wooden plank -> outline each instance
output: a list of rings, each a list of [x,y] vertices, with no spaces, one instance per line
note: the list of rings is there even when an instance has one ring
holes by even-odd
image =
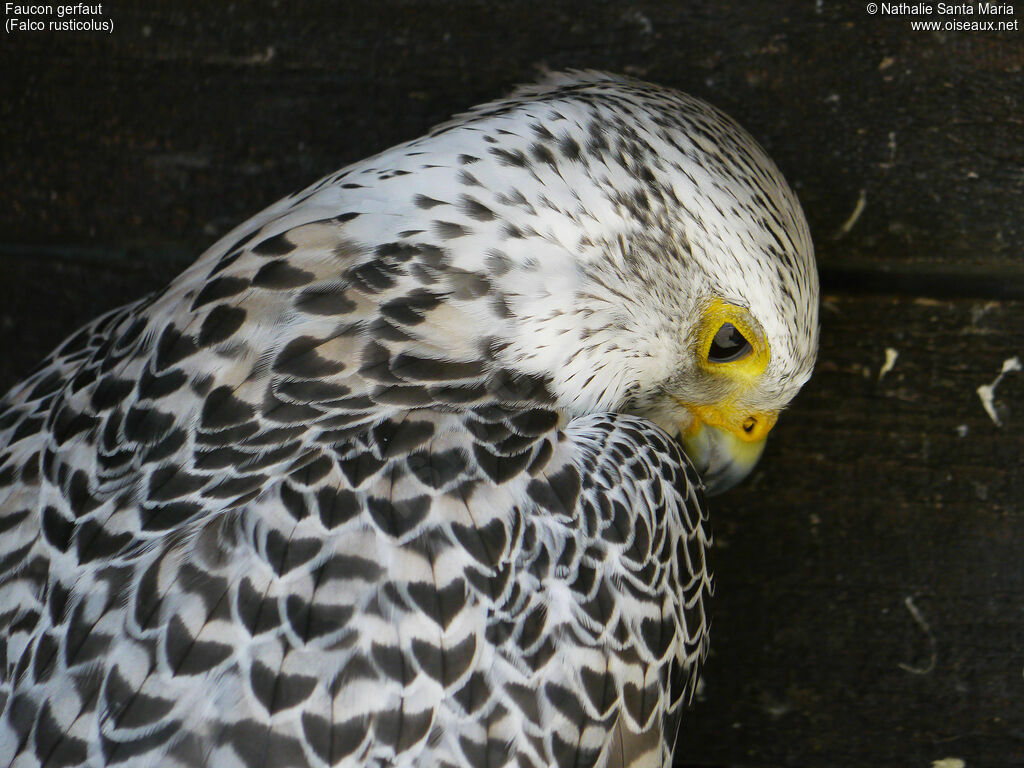
[[[975,388],[993,382],[1007,357],[1024,354],[1024,303],[826,297],[820,360],[814,378],[780,420],[763,461],[749,482],[712,502],[717,583],[713,612],[712,652],[701,697],[685,724],[677,754],[685,766],[839,766],[931,766],[934,760],[955,756],[970,766],[1024,765],[1024,707],[1021,703],[1024,588],[1021,548],[1024,528],[1024,373],[1008,373],[994,391],[1001,429],[987,416]],[[888,347],[898,352],[893,368],[879,378]]]
[[[731,112],[767,146],[803,198],[825,265],[849,259],[860,265],[997,265],[1018,270],[1024,220],[1007,212],[1023,210],[1024,90],[1020,85],[1024,38],[1021,33],[935,33],[910,31],[910,17],[870,16],[861,3],[684,3],[668,0],[633,3],[533,0],[511,3],[386,0],[376,3],[200,3],[106,5],[116,24],[113,35],[28,33],[7,35],[0,55],[5,76],[0,82],[0,166],[7,170],[0,209],[0,242],[102,244],[183,242],[196,249],[267,203],[350,161],[420,133],[449,114],[534,77],[539,65],[596,67],[622,71],[690,90]]]

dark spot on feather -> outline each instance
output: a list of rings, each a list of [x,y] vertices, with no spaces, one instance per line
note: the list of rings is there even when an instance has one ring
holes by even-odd
[[[65,518],[53,506],[45,506],[42,515],[42,530],[47,541],[61,552],[65,552],[69,549],[74,526],[74,522]]]
[[[263,288],[278,290],[292,289],[309,283],[315,279],[314,274],[298,268],[282,258],[265,264],[256,274],[253,279],[253,285]]]
[[[149,399],[156,400],[167,396],[177,391],[187,383],[187,377],[182,371],[175,369],[161,375],[155,375],[146,368],[140,377],[138,385],[138,395],[140,399]]]
[[[531,124],[531,129],[535,136],[539,139],[550,141],[555,139],[554,135],[551,132],[543,123],[538,122]]]
[[[201,505],[191,502],[176,501],[155,506],[146,506],[140,513],[143,530],[150,531],[163,531],[172,530],[196,518],[204,510]]]
[[[307,379],[316,379],[340,373],[344,368],[343,363],[321,357],[316,350],[325,342],[308,336],[304,336],[290,342],[276,357],[273,364],[273,368],[276,372]]]
[[[254,636],[277,628],[280,624],[280,620],[276,598],[268,597],[254,588],[249,578],[243,578],[240,582],[237,594],[236,609],[239,617],[249,633]]]
[[[390,264],[380,261],[371,261],[356,266],[347,271],[346,276],[359,288],[365,293],[374,294],[394,286],[395,282],[394,275],[402,268],[394,264]]]
[[[146,464],[161,461],[170,457],[178,451],[185,443],[187,436],[186,432],[181,429],[174,429],[157,442],[147,449],[142,455],[142,463]]]
[[[322,544],[316,539],[299,539],[287,538],[278,532],[271,529],[267,534],[263,548],[266,560],[278,576],[282,576],[298,567],[303,566],[320,553]]]
[[[480,383],[470,383],[463,385],[439,386],[430,386],[428,392],[431,402],[446,403],[456,405],[468,404],[482,399],[487,395],[486,387]]]
[[[198,351],[199,349],[191,338],[183,335],[173,326],[168,326],[161,335],[157,343],[156,360],[156,369],[160,370],[175,365]]]
[[[535,603],[526,616],[520,619],[520,624],[521,630],[517,642],[520,648],[525,651],[529,649],[541,638],[546,622],[546,609],[539,603]]]
[[[394,405],[412,408],[431,405],[434,401],[428,389],[418,386],[391,385],[378,388],[373,393],[373,400],[379,405]]]
[[[25,401],[29,402],[47,397],[60,389],[65,382],[59,371],[53,370],[35,384]],[[6,428],[6,425],[0,425],[0,429]],[[95,404],[95,394],[93,395]]]
[[[483,526],[466,526],[458,523],[452,524],[452,532],[463,549],[486,568],[493,568],[504,558],[508,539],[504,525],[500,520],[495,519]]]
[[[252,253],[258,256],[269,257],[283,256],[289,254],[295,249],[295,245],[287,238],[286,233],[282,233],[264,240],[252,248]]]
[[[98,523],[91,519],[86,519],[77,524],[74,534],[75,547],[79,563],[84,563],[111,558],[121,554],[132,542],[132,536],[128,533],[110,534]]]
[[[198,345],[204,347],[219,343],[228,339],[241,327],[246,318],[246,311],[239,307],[232,307],[225,304],[221,304],[214,308],[206,317],[201,327],[198,339]]]
[[[20,423],[11,436],[9,444],[12,445],[28,437],[33,437],[42,431],[44,424],[43,418],[39,417],[29,417],[20,422]]]
[[[33,655],[33,678],[36,683],[46,682],[50,679],[56,666],[55,662],[57,657],[59,646],[51,633],[45,631],[38,639]]]
[[[544,692],[550,703],[568,719],[570,723],[581,724],[590,720],[576,695],[566,687],[550,682],[544,686]],[[580,665],[581,670],[586,665]]]
[[[277,384],[277,392],[282,396],[301,402],[321,402],[341,399],[351,394],[350,388],[346,385],[316,380],[309,380],[305,381],[285,381]]]
[[[371,656],[378,669],[387,677],[397,681],[404,685],[407,681],[406,663],[401,650],[393,646],[374,642],[371,647]]]
[[[324,527],[328,530],[332,530],[358,515],[361,511],[361,506],[357,497],[352,491],[345,489],[324,488],[317,493],[316,500],[317,511]]]
[[[417,451],[410,454],[405,463],[414,476],[422,483],[433,489],[439,489],[456,479],[464,473],[468,466],[467,459],[460,449],[454,448],[447,451],[440,452]]]
[[[418,207],[425,210],[429,210],[437,206],[447,204],[442,201],[420,194],[419,194],[414,197],[413,203]]]
[[[645,688],[641,688],[631,683],[626,683],[623,687],[623,699],[627,712],[641,727],[645,728],[660,699],[657,680],[649,686]]]
[[[72,513],[79,517],[87,514],[101,505],[103,501],[93,496],[89,489],[89,478],[85,470],[76,470],[72,475],[66,489],[69,503]]]
[[[300,403],[290,403],[277,398],[272,391],[267,391],[261,406],[261,415],[266,419],[278,423],[288,424],[311,423],[323,415],[324,411],[312,405]]]
[[[249,287],[249,282],[243,278],[222,276],[212,280],[205,285],[193,301],[191,308],[192,312],[206,304],[213,301],[229,298],[236,295]]]
[[[129,441],[142,444],[151,444],[156,442],[170,430],[174,423],[174,418],[172,414],[163,412],[154,407],[131,406],[125,417],[123,427],[124,437]],[[113,429],[112,435],[116,445],[116,422],[112,419],[107,421],[107,429]],[[105,431],[104,442],[107,436]]]
[[[236,500],[261,489],[267,479],[266,475],[251,474],[242,476],[224,479],[202,493],[206,498],[230,500]]]
[[[52,713],[50,702],[46,701],[42,705],[41,711],[35,721],[34,738],[34,746],[35,754],[45,756],[46,766],[76,766],[85,762],[88,755],[87,744],[82,740],[73,736],[60,726]],[[33,729],[29,728],[21,732],[27,735]]]
[[[524,661],[533,671],[538,671],[549,663],[555,654],[555,646],[551,638],[547,636],[534,653],[525,656]]]
[[[359,373],[370,380],[385,383],[397,383],[401,381],[390,371],[390,351],[383,345],[371,340],[363,348],[361,352]]]
[[[76,412],[67,406],[63,406],[57,413],[53,426],[53,433],[54,439],[58,445],[63,445],[72,437],[92,429],[98,422],[97,418],[85,412]]]
[[[217,430],[245,423],[252,419],[255,415],[255,409],[249,404],[235,396],[232,387],[223,385],[211,391],[205,400],[201,414],[200,424],[202,428],[209,430]]]
[[[343,315],[352,312],[356,307],[355,302],[348,298],[345,291],[347,286],[343,284],[330,284],[310,287],[300,293],[295,301],[295,306],[300,310],[309,314],[324,315]]]
[[[431,500],[429,496],[423,495],[405,499],[392,500],[376,497],[368,497],[366,504],[367,509],[374,522],[380,530],[396,538],[401,538],[415,529],[426,517],[430,510]]]
[[[467,598],[465,585],[461,580],[457,580],[440,590],[435,583],[410,583],[407,587],[408,593],[413,602],[421,612],[435,623],[442,629],[447,629],[453,619],[462,611],[466,604]]]
[[[369,732],[369,724],[362,718],[355,718],[337,723],[333,723],[308,712],[304,712],[302,716],[303,733],[309,745],[319,758],[329,765],[335,765],[348,755],[356,751]]]
[[[557,173],[557,162],[551,150],[546,146],[536,142],[531,148],[531,153],[534,159],[547,165]]]
[[[115,666],[107,675],[103,689],[107,710],[118,728],[128,729],[144,727],[158,722],[173,710],[175,702],[172,698],[164,699],[147,695],[126,680],[120,673],[119,668]]]
[[[324,581],[337,580],[345,581],[350,580],[357,580],[372,583],[377,581],[383,572],[383,568],[371,560],[360,556],[339,554],[332,557],[322,568],[323,577]]]
[[[392,242],[379,244],[375,250],[377,256],[389,261],[400,262],[407,262],[421,252],[421,248],[413,244],[403,243]]]
[[[493,147],[488,150],[498,161],[500,165],[518,167],[524,168],[529,166],[529,161],[525,154],[520,150],[507,150],[495,147]]]
[[[384,459],[379,459],[368,453],[363,453],[351,458],[338,461],[338,465],[349,481],[353,488],[357,488],[368,478],[376,474],[386,463]]]
[[[432,438],[435,431],[433,423],[407,419],[399,422],[385,421],[371,431],[371,438],[380,446],[382,456],[389,458],[403,456]]]
[[[472,673],[464,685],[452,692],[452,696],[467,715],[472,715],[482,706],[487,703],[490,697],[490,686],[479,671]]]
[[[442,303],[440,297],[428,291],[418,289],[404,296],[388,301],[381,306],[380,310],[383,315],[403,325],[416,325],[423,321],[427,313]]]
[[[251,688],[257,699],[271,715],[298,705],[307,699],[316,687],[316,678],[295,674],[287,674],[279,670],[274,670],[255,660],[250,669],[249,679]]]
[[[235,250],[220,258],[217,263],[207,276],[208,279],[212,278],[225,270],[237,261],[241,256],[243,252],[242,250]]]
[[[348,624],[354,612],[353,607],[345,605],[334,605],[321,602],[312,604],[296,596],[290,596],[286,602],[286,615],[291,626],[297,635],[305,642],[309,642],[325,635],[343,630]]]
[[[560,417],[556,411],[544,409],[531,409],[516,413],[509,421],[514,430],[524,435],[531,436],[538,436],[556,428]]]
[[[210,450],[197,450],[194,454],[195,469],[214,470],[237,466],[251,457],[250,453],[237,450],[231,445]]]
[[[188,474],[183,468],[172,465],[157,468],[151,475],[149,481],[148,498],[153,501],[168,501],[192,494],[206,485],[208,478],[204,476]]]
[[[298,740],[280,732],[254,720],[242,720],[222,728],[218,735],[218,742],[230,745],[238,755],[240,764],[247,766],[272,766],[281,768],[308,765],[308,760]]]
[[[493,220],[495,216],[494,212],[489,208],[471,196],[463,195],[461,199],[460,210],[470,217],[478,221],[486,221]]]
[[[331,471],[333,464],[331,460],[325,456],[321,456],[311,461],[305,453],[295,462],[283,471],[293,481],[310,487],[316,484],[325,477]]]
[[[433,227],[438,236],[446,240],[455,239],[469,234],[469,230],[456,222],[440,221],[433,222]]]
[[[409,353],[400,353],[391,363],[390,367],[391,371],[407,380],[424,381],[443,381],[476,378],[484,373],[484,365],[480,360],[468,361],[450,361],[439,359],[420,358]]]

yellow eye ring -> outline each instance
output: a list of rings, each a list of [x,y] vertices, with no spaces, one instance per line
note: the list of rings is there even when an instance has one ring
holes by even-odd
[[[745,308],[717,299],[712,299],[702,311],[698,327],[696,350],[697,359],[702,368],[713,374],[726,374],[731,378],[750,381],[761,375],[767,367],[770,357],[769,347],[761,327]]]

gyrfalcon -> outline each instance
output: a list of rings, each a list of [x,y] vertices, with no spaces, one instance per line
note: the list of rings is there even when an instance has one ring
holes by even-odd
[[[817,346],[818,285],[811,240],[798,200],[761,148],[733,121],[698,98],[623,77],[575,71],[555,75],[466,113],[418,138],[343,169],[269,207],[225,235],[165,289],[104,315],[68,339],[0,405],[0,766],[318,767],[331,766],[669,766],[682,707],[692,696],[708,643],[709,537],[703,491],[725,489],[750,471],[774,422],[811,373]]]

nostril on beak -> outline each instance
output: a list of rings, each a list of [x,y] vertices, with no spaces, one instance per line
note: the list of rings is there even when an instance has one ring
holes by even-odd
[[[751,416],[744,420],[742,424],[742,428],[745,432],[749,434],[753,432],[757,425],[757,417]]]

